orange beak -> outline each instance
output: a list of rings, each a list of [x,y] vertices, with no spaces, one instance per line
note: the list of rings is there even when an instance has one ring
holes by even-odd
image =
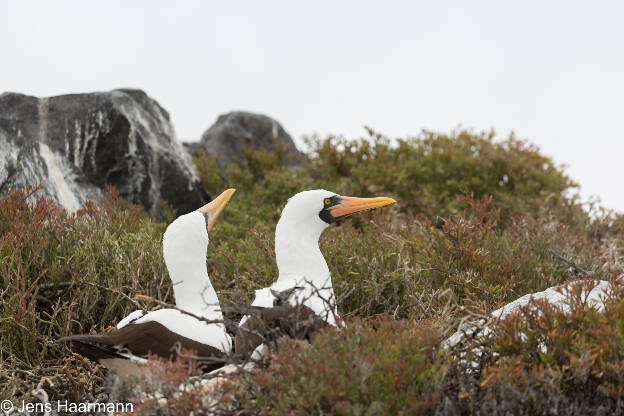
[[[201,212],[207,217],[207,228],[209,232],[214,224],[214,223],[232,196],[235,192],[235,189],[228,189],[217,197],[207,204],[197,210]]]
[[[330,215],[337,220],[356,213],[389,205],[396,202],[394,199],[386,197],[364,198],[341,196],[341,203],[328,208]]]

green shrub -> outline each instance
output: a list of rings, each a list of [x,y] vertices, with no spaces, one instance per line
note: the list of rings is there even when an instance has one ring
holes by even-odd
[[[493,336],[481,344],[481,355],[467,355],[467,361],[477,360],[483,370],[477,374],[466,373],[461,365],[451,369],[436,390],[445,392],[445,403],[441,403],[437,410],[449,414],[502,414],[533,415],[622,414],[624,410],[624,380],[622,376],[624,343],[622,323],[624,309],[622,282],[612,279],[615,289],[605,299],[605,307],[603,313],[588,305],[582,289],[594,286],[591,281],[581,282],[566,296],[571,309],[565,312],[544,301],[535,301],[532,306],[524,307],[503,321],[492,323]]]
[[[334,138],[324,140],[312,139],[308,142],[312,152],[310,163],[311,174],[317,181],[329,185],[338,184],[339,189],[353,194],[365,196],[385,192],[392,194],[401,204],[401,209],[434,219],[438,216],[446,217],[460,212],[463,205],[458,195],[466,191],[480,198],[484,195],[491,195],[500,207],[505,218],[511,213],[537,213],[546,204],[553,207],[565,200],[564,192],[576,186],[550,159],[540,154],[536,147],[510,136],[507,140],[495,141],[493,133],[475,134],[465,130],[447,135],[424,131],[419,137],[393,141],[369,129],[369,139],[356,141]]]
[[[0,199],[0,275],[2,279],[0,311],[0,348],[4,356],[20,366],[31,367],[40,364],[42,360],[59,357],[61,352],[53,340],[60,336],[103,329],[114,324],[134,308],[119,292],[150,294],[166,300],[170,296],[170,286],[167,282],[160,241],[163,225],[153,224],[138,206],[130,206],[121,201],[114,190],[109,189],[99,206],[89,202],[77,213],[70,215],[56,207],[51,201],[41,198],[34,201],[36,189],[12,191],[6,198]]]
[[[444,375],[444,366],[436,360],[440,334],[434,330],[408,321],[393,321],[384,318],[362,322],[353,320],[347,328],[340,331],[328,330],[315,337],[310,344],[302,341],[283,339],[277,354],[273,356],[271,366],[265,371],[258,371],[248,377],[247,382],[229,387],[241,389],[236,394],[247,394],[246,400],[239,396],[237,400],[247,406],[252,405],[246,409],[250,414],[333,414],[339,415],[364,414],[415,414],[432,406],[438,398],[428,395],[428,389]]]
[[[419,324],[413,321],[394,321],[387,318],[350,321],[347,329],[323,331],[309,343],[283,339],[268,368],[244,375],[227,386],[228,403],[237,403],[242,414],[324,414],[347,415],[382,414],[536,414],[569,415],[593,413],[620,414],[624,411],[624,324],[623,288],[620,281],[612,280],[616,288],[606,299],[603,313],[586,304],[582,289],[591,286],[590,281],[580,283],[567,296],[571,311],[565,312],[539,300],[534,307],[525,307],[504,321],[492,323],[493,336],[481,346],[480,354],[460,358],[451,351],[439,348],[442,333],[429,323]],[[467,371],[465,361],[477,360],[482,371]]]
[[[217,159],[201,154],[194,157],[203,185],[212,196],[231,186],[238,191],[211,231],[207,260],[208,272],[221,300],[247,304],[253,297],[253,290],[270,285],[277,276],[273,243],[275,226],[287,198],[304,189],[322,188],[353,196],[390,195],[399,203],[329,227],[319,243],[330,268],[340,310],[350,323],[347,330],[322,332],[310,346],[284,339],[269,371],[234,380],[228,406],[238,406],[243,413],[346,414],[405,413],[491,414],[502,408],[510,414],[543,414],[548,407],[564,413],[601,407],[613,412],[624,409],[621,398],[621,307],[615,299],[605,315],[579,309],[568,319],[544,308],[544,319],[529,314],[503,324],[483,360],[484,373],[466,374],[452,357],[437,348],[439,340],[453,332],[466,316],[485,315],[517,297],[573,279],[567,264],[551,256],[551,249],[602,279],[624,273],[624,217],[596,208],[590,216],[575,199],[566,195],[575,184],[532,146],[512,138],[497,142],[489,135],[464,132],[448,135],[429,133],[394,143],[372,132],[368,140],[313,139],[303,167],[288,167],[282,149],[275,154],[247,151],[242,165],[220,166]],[[31,189],[14,191],[0,202],[0,396],[27,397],[43,376],[55,383],[51,398],[100,394],[104,389],[102,369],[69,353],[67,346],[55,343],[58,336],[104,330],[137,307],[151,308],[154,304],[127,298],[139,294],[172,301],[172,291],[162,258],[161,234],[175,214],[164,203],[164,222],[157,223],[139,208],[122,202],[111,188],[99,204],[89,203],[71,216],[43,198],[35,201]],[[540,357],[534,343],[547,337],[553,350]],[[519,329],[529,334],[529,343],[516,343]],[[190,396],[179,404],[187,411],[198,398]],[[600,388],[600,395],[581,394],[582,389]],[[252,380],[251,394],[238,389]]]
[[[527,372],[535,379],[545,383],[554,384],[570,395],[582,394],[584,390],[591,389],[595,394],[616,400],[624,400],[624,375],[621,370],[624,366],[624,303],[622,299],[624,288],[621,281],[612,276],[614,289],[609,295],[605,295],[604,310],[601,311],[587,303],[585,292],[595,285],[591,280],[577,283],[567,296],[571,311],[565,312],[546,302],[537,302],[538,308],[526,307],[498,325],[496,335],[488,347],[490,351],[496,351],[500,356],[496,358],[496,367],[486,373],[482,385],[508,379],[510,374]]]

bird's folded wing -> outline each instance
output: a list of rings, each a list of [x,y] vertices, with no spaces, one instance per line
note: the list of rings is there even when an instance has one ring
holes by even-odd
[[[124,351],[139,357],[147,357],[148,352],[164,357],[175,356],[174,347],[178,341],[184,349],[192,350],[210,366],[210,362],[214,361],[215,368],[221,366],[226,358],[225,354],[217,348],[196,341],[178,334],[170,330],[163,325],[155,321],[151,321],[143,323],[134,323],[106,333],[90,335],[75,335],[59,339],[60,342],[71,342],[78,353],[96,361],[102,358],[124,357]]]

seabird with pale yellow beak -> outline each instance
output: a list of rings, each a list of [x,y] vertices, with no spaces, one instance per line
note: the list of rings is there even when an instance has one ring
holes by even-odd
[[[122,377],[140,374],[140,368],[136,364],[143,364],[149,352],[166,358],[176,354],[172,350],[178,343],[183,348],[195,350],[199,356],[216,358],[214,364],[207,363],[208,370],[222,366],[221,359],[231,353],[232,341],[225,328],[218,297],[210,281],[206,267],[206,252],[209,242],[209,233],[218,217],[234,193],[235,189],[228,189],[212,201],[197,210],[179,217],[169,225],[163,236],[163,250],[164,258],[173,286],[176,305],[181,310],[168,308],[147,312],[138,309],[122,319],[112,331],[93,335],[75,335],[59,339],[69,341],[77,352],[114,370]]]

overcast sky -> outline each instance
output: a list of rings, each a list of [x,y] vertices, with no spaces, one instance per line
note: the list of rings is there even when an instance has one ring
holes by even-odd
[[[362,136],[364,124],[394,138],[415,135],[423,129],[448,132],[461,125],[478,131],[494,129],[502,138],[511,132],[536,144],[558,164],[565,164],[571,177],[581,184],[582,197],[599,196],[605,206],[624,212],[624,132],[624,2],[524,1],[520,2],[430,1],[306,1],[100,1],[0,1],[0,90],[44,96],[130,87],[143,89],[169,111],[180,140],[197,141],[219,114],[238,109],[264,113],[278,119],[299,144],[303,135],[332,133],[353,137]]]

